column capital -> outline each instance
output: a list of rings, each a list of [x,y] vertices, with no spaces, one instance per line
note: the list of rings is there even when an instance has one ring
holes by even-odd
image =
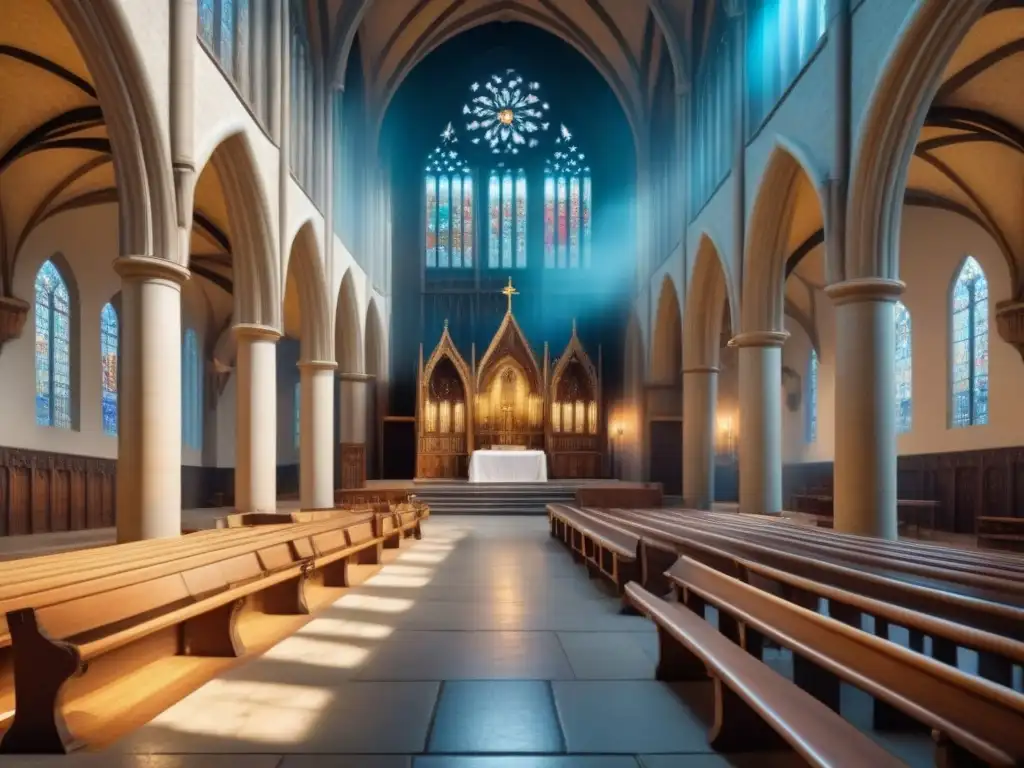
[[[825,292],[837,306],[850,303],[869,302],[896,302],[905,289],[905,285],[902,281],[884,278],[871,277],[869,278],[855,278],[832,284],[825,287]]]
[[[688,374],[701,374],[718,373],[720,372],[720,368],[716,366],[690,366],[682,368],[682,372],[684,376]]]
[[[257,340],[278,341],[283,335],[280,331],[270,326],[258,324],[242,323],[233,326],[232,330],[236,337]]]
[[[300,361],[297,365],[300,371],[333,371],[337,369],[337,363],[333,361],[315,361]]]
[[[113,261],[113,267],[115,271],[122,279],[151,280],[164,280],[173,283],[179,287],[190,278],[190,271],[181,265],[168,259],[149,256],[120,256]]]
[[[361,383],[366,383],[375,380],[375,376],[371,374],[352,372],[340,372],[337,377],[342,381]]]
[[[790,335],[787,331],[751,331],[738,334],[728,341],[728,346],[736,348],[751,347],[782,347]]]

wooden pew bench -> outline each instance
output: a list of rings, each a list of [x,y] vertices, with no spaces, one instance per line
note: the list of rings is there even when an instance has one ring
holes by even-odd
[[[837,714],[719,633],[701,617],[678,604],[665,601],[634,583],[627,586],[626,595],[636,608],[654,621],[658,628],[659,646],[658,680],[667,681],[698,681],[712,678],[715,717],[707,740],[714,749],[725,753],[776,750],[788,745],[811,765],[825,767],[865,765],[881,767],[904,765]]]
[[[381,563],[383,542],[376,534],[371,518],[355,520],[339,518],[308,524],[257,527],[241,544],[231,530],[220,532],[237,543],[204,555],[193,554],[185,537],[177,540],[188,555],[147,567],[138,564],[127,571],[59,586],[0,603],[6,614],[6,630],[0,639],[7,644],[13,663],[15,702],[13,723],[0,743],[1,753],[67,752],[78,746],[74,719],[66,724],[64,714],[71,702],[117,684],[119,679],[152,663],[175,656],[236,658],[246,652],[236,629],[242,609],[272,615],[308,615],[307,587],[312,583],[328,587],[349,587],[349,565]]]
[[[751,656],[760,658],[765,637],[794,653],[794,677],[799,685],[838,712],[840,680],[865,691],[875,699],[875,729],[908,730],[923,726],[931,731],[936,743],[936,765],[950,767],[983,765],[1014,766],[1024,764],[1024,696],[1005,688],[777,597],[685,556],[669,570],[669,578],[675,583],[688,607],[697,608],[709,603],[737,629],[731,633]]]
[[[548,504],[548,510],[551,535],[564,542],[576,558],[585,564],[589,575],[593,576],[595,571],[609,578],[615,586],[618,594],[622,594],[627,582],[639,578],[638,564],[639,538],[622,528],[610,523],[592,519],[573,507],[560,504]]]
[[[1005,550],[1024,553],[1024,517],[998,517],[984,516],[977,519],[977,537],[979,546],[999,550]]]

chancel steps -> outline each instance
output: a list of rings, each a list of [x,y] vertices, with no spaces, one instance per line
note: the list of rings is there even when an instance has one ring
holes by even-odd
[[[479,483],[430,481],[416,483],[414,493],[429,505],[433,514],[514,515],[545,515],[547,503],[572,503],[579,483],[552,482],[544,483]]]

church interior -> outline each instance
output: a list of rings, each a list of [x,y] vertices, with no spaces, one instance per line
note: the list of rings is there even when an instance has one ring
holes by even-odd
[[[1024,765],[1024,294],[1024,113],[1014,84],[1024,72],[1024,3],[1005,0],[2,0],[0,45],[0,766],[99,768],[701,768]]]

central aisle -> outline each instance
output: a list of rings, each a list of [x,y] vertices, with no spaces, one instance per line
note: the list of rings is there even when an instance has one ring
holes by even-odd
[[[59,760],[61,766],[99,765],[115,768],[445,768],[663,768],[682,764],[703,766],[768,765],[765,757],[729,762],[708,752],[703,705],[707,683],[691,684],[675,691],[653,680],[658,645],[652,626],[643,618],[619,614],[619,602],[548,536],[546,517],[433,517],[424,526],[424,539],[403,550],[400,557],[271,651],[208,684],[105,752]]]

